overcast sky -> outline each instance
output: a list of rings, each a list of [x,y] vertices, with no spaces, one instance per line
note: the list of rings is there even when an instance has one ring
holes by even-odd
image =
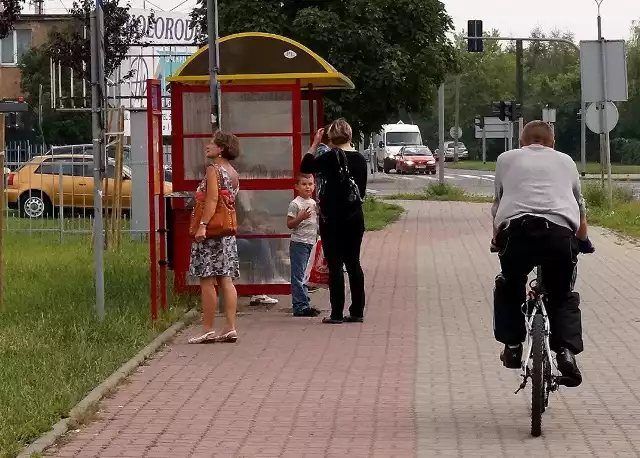
[[[597,6],[595,0],[442,0],[452,18],[458,31],[466,29],[468,19],[483,19],[484,30],[499,29],[502,35],[515,36],[529,36],[532,29],[539,26],[548,32],[555,28],[573,32],[578,40],[597,39]],[[601,7],[604,37],[608,39],[628,39],[633,20],[640,20],[640,0],[604,0]]]
[[[597,38],[597,27],[596,23],[597,9],[595,0],[442,0],[453,19],[457,30],[466,29],[467,19],[483,19],[485,32],[497,27],[503,35],[516,36],[528,36],[533,28],[540,26],[547,32],[555,28],[572,31],[578,40]],[[603,26],[603,35],[609,39],[628,39],[632,20],[640,20],[640,0],[603,0],[602,6]],[[146,0],[148,9],[152,3],[165,10],[170,10],[175,7],[175,11],[186,12],[197,2],[194,0]],[[73,0],[45,0],[46,12],[55,13],[64,12],[64,7],[70,7]],[[144,0],[131,0],[134,7],[141,8]]]

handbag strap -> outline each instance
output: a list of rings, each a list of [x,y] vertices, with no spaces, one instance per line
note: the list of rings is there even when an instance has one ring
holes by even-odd
[[[208,169],[208,167],[213,167],[216,171],[217,175],[218,191],[220,192],[222,189],[223,176],[219,166],[215,164],[211,164],[207,165],[206,169]],[[205,192],[207,187],[208,181],[205,177]],[[205,175],[206,177],[206,172]]]

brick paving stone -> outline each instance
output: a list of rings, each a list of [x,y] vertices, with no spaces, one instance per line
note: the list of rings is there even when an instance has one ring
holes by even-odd
[[[579,358],[584,376],[583,386],[554,394],[543,420],[543,437],[530,438],[529,390],[513,395],[519,383],[518,372],[504,369],[497,359],[501,346],[492,339],[492,286],[499,262],[488,250],[490,231],[489,206],[481,204],[410,202],[403,220],[385,231],[365,235],[363,262],[367,284],[367,311],[365,324],[326,326],[317,319],[293,319],[281,309],[253,311],[237,321],[241,338],[237,345],[188,346],[185,341],[198,330],[189,329],[144,366],[139,368],[112,398],[103,400],[98,420],[49,453],[58,457],[192,457],[378,457],[382,458],[437,457],[640,457],[640,253],[638,248],[603,231],[591,231],[598,253],[580,258],[577,289],[582,293],[585,351]],[[313,294],[313,302],[328,311],[327,293]]]

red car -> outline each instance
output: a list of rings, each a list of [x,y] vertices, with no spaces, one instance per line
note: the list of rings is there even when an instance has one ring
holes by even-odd
[[[396,173],[403,174],[427,173],[436,174],[436,161],[430,149],[426,146],[404,146],[396,156]]]

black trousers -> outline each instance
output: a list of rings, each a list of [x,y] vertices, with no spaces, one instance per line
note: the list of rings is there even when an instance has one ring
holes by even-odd
[[[494,294],[494,332],[496,340],[505,344],[515,345],[525,341],[526,332],[521,305],[526,301],[526,289],[529,273],[537,266],[541,267],[542,278],[548,301],[545,305],[549,318],[551,330],[550,341],[551,349],[556,352],[561,348],[566,348],[576,354],[583,351],[580,299],[579,295],[572,290],[575,282],[577,257],[579,250],[576,237],[570,229],[552,223],[543,218],[527,216],[511,221],[507,228],[499,232],[495,241],[500,250],[500,260],[502,272],[496,279]]]
[[[323,246],[324,254],[329,270],[329,287],[332,319],[343,319],[345,300],[345,291],[343,265],[347,271],[351,293],[351,304],[349,310],[350,315],[356,317],[363,317],[365,304],[365,295],[364,276],[360,261],[360,254],[364,231],[364,218],[359,214],[347,221],[341,220],[333,220],[333,224],[321,221],[319,228]]]

